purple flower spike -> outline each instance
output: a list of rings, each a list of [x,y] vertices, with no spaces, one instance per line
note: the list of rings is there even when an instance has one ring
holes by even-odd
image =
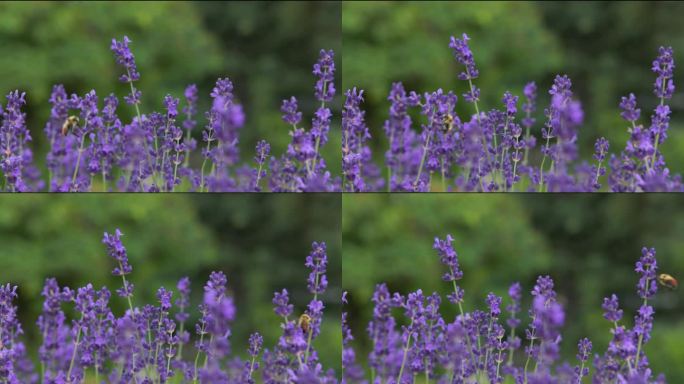
[[[293,305],[289,303],[289,297],[287,289],[283,289],[282,292],[275,292],[274,294],[273,303],[275,307],[275,312],[278,316],[287,318],[292,314],[294,307]]]
[[[641,110],[637,108],[637,101],[635,95],[631,92],[628,97],[622,97],[619,107],[622,110],[621,117],[627,121],[634,122],[639,119]]]
[[[479,73],[476,67],[473,55],[468,45],[469,37],[464,32],[461,39],[457,39],[451,35],[449,47],[453,50],[452,51],[455,58],[460,64],[465,65],[466,71],[459,74],[459,79],[464,80],[471,80],[478,77]]]
[[[322,242],[321,243],[315,242],[312,245],[312,251],[306,258],[305,266],[311,270],[307,282],[307,286],[310,292],[315,295],[321,294],[326,290],[328,283],[326,275],[327,263],[328,262],[326,250],[326,243]]]
[[[291,125],[297,125],[301,120],[302,116],[302,112],[298,111],[298,105],[297,100],[293,95],[289,100],[287,99],[283,100],[281,108],[282,116],[283,121]]]
[[[637,292],[642,299],[649,299],[653,297],[657,291],[658,286],[657,277],[657,262],[655,256],[656,252],[654,248],[648,248],[644,247],[642,250],[642,257],[637,261],[635,270],[640,276],[637,288]]]
[[[449,268],[449,272],[443,275],[443,280],[449,282],[459,280],[463,277],[463,273],[460,268],[457,254],[452,245],[453,239],[452,235],[447,235],[444,240],[437,238],[434,239],[433,249],[435,249],[440,257],[441,263]]]
[[[615,294],[612,294],[611,297],[605,297],[603,303],[602,308],[604,311],[604,315],[603,315],[605,319],[611,322],[618,322],[622,318],[623,312],[619,307],[618,298]]]
[[[662,99],[669,99],[673,96],[675,88],[673,80],[673,72],[675,66],[672,47],[660,47],[658,57],[653,62],[652,67],[652,71],[657,74],[657,77],[654,86],[654,94]]]
[[[114,53],[117,64],[122,65],[126,71],[126,73],[122,74],[119,79],[122,83],[131,83],[131,93],[124,98],[128,104],[135,105],[140,104],[141,92],[135,88],[132,84],[140,79],[140,75],[137,69],[134,56],[129,47],[129,43],[132,41],[125,35],[121,41],[117,41],[116,39],[112,39],[111,49]]]
[[[315,89],[315,95],[318,100],[322,102],[331,102],[335,94],[334,79],[335,66],[333,58],[335,53],[331,50],[320,50],[319,59],[313,66],[313,73],[317,78]]]

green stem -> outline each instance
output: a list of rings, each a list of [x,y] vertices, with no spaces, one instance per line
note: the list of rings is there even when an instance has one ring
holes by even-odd
[[[177,175],[178,166],[180,165],[180,160],[179,155],[180,157],[180,152],[176,150],[176,157],[174,163],[173,183],[172,186],[171,190],[172,192],[175,190]],[[180,145],[180,141],[181,137],[180,135],[176,140],[176,149]]]
[[[259,185],[260,178],[263,165],[263,163],[262,161],[259,165],[258,169],[257,176],[255,183],[255,190],[258,189]],[[263,148],[260,154],[260,158],[264,157],[264,150]],[[265,159],[264,160],[265,162]]]
[[[304,363],[308,365],[308,361],[311,345],[312,340],[313,328],[309,326],[309,329],[307,341],[307,345],[305,353],[305,358]],[[318,291],[319,279],[319,274],[317,273],[315,277],[314,291]],[[317,299],[317,293],[315,293],[314,296],[313,300],[316,301]]]
[[[79,324],[79,326],[76,339],[74,343],[74,348],[67,373],[67,383],[71,383],[71,375],[75,360],[80,342],[81,331],[81,327]],[[81,322],[83,319],[83,315],[81,315]]]
[[[512,365],[514,349],[513,344],[513,342],[515,338],[515,331],[516,327],[512,327],[511,329],[510,338],[509,354],[508,359],[508,364],[509,366]],[[514,316],[513,319],[515,319]]]
[[[534,340],[536,339],[536,332],[532,331],[530,339],[529,350],[525,364],[524,369],[524,383],[526,384],[527,382],[527,373],[528,367],[534,344]],[[536,320],[536,316],[535,315],[532,319],[532,324]]]
[[[158,340],[154,342],[156,345],[155,352],[154,363],[156,366],[157,362],[159,353],[159,348],[160,350],[161,342],[160,344]],[[157,335],[158,335],[159,335],[161,327],[162,317],[163,317],[163,313],[160,309],[160,315],[158,321]],[[157,373],[157,377],[160,377],[160,373],[158,371]],[[158,338],[158,336],[157,336],[157,340]]]
[[[581,384],[582,382],[583,373],[584,367],[584,361],[582,361],[580,367],[580,369],[578,375],[578,379],[577,384]]]
[[[407,339],[407,342],[404,348],[403,356],[402,361],[396,383],[401,383],[401,379],[403,372],[405,364],[407,358],[408,350],[409,349],[412,335],[412,333],[410,332]],[[409,329],[412,327],[413,323],[413,318],[409,327]]]
[[[252,376],[254,369],[255,360],[255,356],[252,356],[248,378],[248,382],[252,377]]]
[[[476,363],[475,364],[475,359],[473,350],[469,335],[467,333],[466,336],[466,340],[471,360],[475,365],[476,370],[479,371],[479,369]],[[459,302],[458,305],[459,310],[461,317],[463,325],[465,326],[465,317],[463,309],[461,302]],[[454,294],[457,295],[458,289],[457,291],[457,286],[455,280],[452,280],[452,282],[454,290]],[[453,268],[450,267],[450,271],[453,276]]]
[[[415,180],[414,181],[414,188],[416,187],[419,181],[427,154],[427,150],[429,147],[432,135],[433,134],[429,134],[423,149],[423,153],[421,159],[417,175]]]
[[[188,146],[185,151],[184,166],[187,167],[189,163],[190,150],[189,145],[191,137],[191,133],[189,129],[188,128],[185,140],[188,144]]]
[[[180,360],[182,356],[182,352],[184,344],[182,340],[182,336],[184,332],[184,323],[186,322],[182,321],[180,325],[180,332],[177,334],[181,336],[179,339],[179,346],[178,351],[176,356],[176,360]],[[182,308],[181,311],[183,310]]]
[[[196,355],[194,362],[194,364],[193,383],[196,384],[198,381],[198,364],[201,351],[202,350],[198,349]],[[205,324],[203,323],[200,330],[200,340],[198,345],[203,345],[204,336],[205,332]]]
[[[316,139],[315,144],[314,153],[314,157],[312,161],[312,165],[310,170],[309,171],[309,177],[316,169],[316,165],[317,161],[320,142],[320,132]],[[327,82],[324,81],[322,95],[324,98],[327,92]],[[325,101],[321,101],[321,109],[325,107]]]
[[[208,138],[207,145],[207,149],[206,154],[207,152],[207,157],[204,158],[201,169],[200,190],[201,193],[205,187],[204,182],[204,172],[207,161],[209,158],[210,144],[212,140],[210,136]]]
[[[80,167],[80,163],[83,151],[84,151],[84,146],[86,135],[87,119],[84,124],[83,133],[81,138],[80,145],[78,150],[77,161],[75,167],[74,172],[72,176],[72,180],[71,184],[69,188],[71,191],[71,189],[75,183],[78,173]]]
[[[387,192],[391,192],[391,185],[392,171],[391,167],[387,164]],[[390,149],[390,153],[391,153],[393,145],[394,135],[394,131],[393,129],[390,133],[389,144]]]
[[[474,99],[473,102],[476,112],[476,116],[478,123],[478,125],[481,129],[481,120],[479,108],[478,103],[478,99]],[[490,160],[489,153],[484,135],[482,135],[482,139],[483,149],[485,153],[488,163]],[[472,81],[470,77],[469,71],[466,67],[466,71],[468,78],[469,86],[471,94],[472,94],[474,87]]]
[[[659,143],[660,134],[660,130],[659,129],[656,135],[654,146],[654,153],[651,162],[650,168],[652,169],[654,166],[657,154],[657,151]],[[662,80],[661,94],[664,94],[665,90],[665,86],[667,78],[666,78]],[[665,97],[661,96],[660,101],[660,106],[664,106],[664,98]]]
[[[637,348],[635,366],[634,364],[634,369],[638,370],[639,366],[640,357],[643,340],[643,334],[642,332],[639,336],[638,340],[638,344]],[[647,277],[645,284],[646,289],[648,289],[649,285],[649,280]],[[646,306],[647,304],[648,299],[644,298],[643,306]]]
[[[206,368],[208,364],[208,361],[210,349],[214,339],[214,335],[212,334],[211,333],[207,348],[207,353],[205,353],[205,356],[203,364],[203,368]]]
[[[530,131],[530,126],[526,126],[525,141],[525,148],[523,161],[523,165],[527,165],[528,161],[528,158],[529,148],[527,144],[529,143]],[[530,112],[528,111],[525,116],[529,119],[530,117]]]

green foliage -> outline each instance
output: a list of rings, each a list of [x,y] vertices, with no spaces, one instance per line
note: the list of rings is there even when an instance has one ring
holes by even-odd
[[[577,339],[590,336],[597,351],[604,351],[610,339],[610,325],[602,317],[601,305],[603,297],[616,293],[625,312],[624,322],[629,326],[640,303],[635,291],[637,277],[633,269],[643,246],[656,247],[660,271],[679,276],[684,275],[684,261],[680,256],[684,251],[680,234],[684,227],[684,204],[676,195],[575,195],[553,196],[461,194],[457,196],[438,194],[416,196],[372,194],[359,196],[347,195],[343,196],[343,288],[350,292],[350,321],[364,361],[369,343],[365,334],[365,327],[372,314],[370,299],[375,284],[387,282],[390,289],[405,293],[420,288],[425,292],[449,293],[450,287],[441,280],[444,269],[431,245],[435,236],[442,238],[450,232],[465,275],[460,283],[466,292],[465,305],[467,309],[484,307],[484,299],[489,291],[504,296],[504,305],[508,303],[507,287],[518,280],[526,292],[530,291],[538,275],[550,275],[555,281],[559,297],[567,312],[562,351],[567,360],[575,359]],[[656,312],[654,331],[657,335],[647,348],[653,371],[666,373],[669,383],[684,380],[684,374],[674,363],[681,354],[682,335],[680,318],[684,312],[680,292],[661,289],[653,301]],[[451,319],[458,311],[445,303],[443,313]],[[531,300],[528,293],[523,300],[523,307],[528,308]]]
[[[262,196],[258,195],[209,196],[85,195],[77,196],[28,195],[0,197],[3,208],[0,213],[0,283],[18,284],[20,316],[31,345],[30,350],[35,354],[39,338],[34,325],[42,305],[40,294],[45,278],[56,277],[60,284],[74,288],[91,282],[97,288],[105,285],[113,291],[121,285],[121,281],[110,274],[114,266],[101,243],[103,232],[121,228],[133,269],[129,279],[135,286],[134,304],[156,303],[155,294],[160,285],[175,292],[178,279],[187,275],[192,281],[192,305],[201,303],[203,286],[212,270],[222,270],[228,277],[230,293],[234,296],[238,312],[231,339],[235,353],[244,356],[250,332],[258,331],[263,334],[267,346],[275,344],[280,333],[279,319],[273,312],[271,302],[273,291],[288,288],[298,314],[303,312],[311,296],[306,289],[307,272],[303,262],[314,240],[327,241],[329,253],[329,290],[322,298],[326,305],[323,332],[316,343],[325,366],[337,367],[341,349],[328,346],[341,344],[339,298],[341,294],[340,225],[340,197],[333,195],[316,195],[308,197],[289,195]],[[111,300],[115,313],[122,314],[128,304],[114,294]],[[198,314],[195,310],[189,321],[194,324]]]

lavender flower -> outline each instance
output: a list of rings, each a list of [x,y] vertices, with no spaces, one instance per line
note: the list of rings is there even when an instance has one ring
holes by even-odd
[[[647,300],[653,297],[657,291],[658,284],[657,283],[657,262],[655,256],[655,248],[648,248],[644,247],[642,250],[642,256],[636,264],[635,270],[640,276],[637,288],[638,294],[642,299]]]
[[[41,381],[68,384],[82,383],[92,375],[97,382],[130,382],[151,383],[186,382],[217,382],[258,383],[257,371],[267,383],[284,382],[338,383],[334,370],[324,370],[312,343],[321,331],[324,303],[316,298],[310,301],[306,310],[307,322],[287,320],[294,306],[289,303],[287,290],[277,293],[274,300],[277,313],[283,317],[283,334],[278,343],[270,348],[264,348],[265,340],[258,331],[251,334],[246,347],[248,358],[244,360],[231,354],[231,324],[238,312],[227,288],[228,277],[219,271],[211,273],[204,289],[192,358],[187,359],[182,352],[183,344],[189,344],[190,336],[182,328],[188,317],[190,280],[182,277],[177,284],[179,296],[175,303],[178,310],[174,320],[169,316],[172,309],[172,292],[162,287],[156,291],[156,305],[132,306],[119,318],[109,308],[110,291],[104,287],[98,290],[89,284],[74,291],[58,285],[56,279],[47,279],[42,294],[44,298],[43,310],[37,322],[43,338],[39,351],[40,377],[28,357],[26,348],[21,340],[22,330],[17,318],[17,308],[13,303],[17,296],[17,286],[0,285],[0,381],[9,384],[36,384]],[[113,235],[105,233],[103,239],[107,252],[117,263],[114,274],[123,277],[132,271],[125,248],[121,243],[121,232],[117,229]],[[306,263],[318,276],[315,292],[323,294],[327,259],[324,243],[315,243]],[[69,321],[61,306],[73,302],[76,316]]]
[[[140,79],[140,74],[137,69],[134,56],[129,48],[129,44],[132,41],[125,35],[121,41],[117,41],[116,39],[112,39],[111,49],[114,53],[117,64],[122,65],[127,72],[120,76],[119,80],[124,83],[129,83],[131,88],[131,93],[124,98],[127,103],[133,105],[137,108],[140,103],[141,92],[134,87],[133,83]],[[137,115],[140,115],[139,110]]]
[[[335,53],[331,50],[321,50],[319,56],[319,60],[314,64],[312,73],[317,77],[315,88],[315,95],[317,99],[323,103],[327,102],[331,102],[335,94],[334,79],[335,66],[333,58]],[[296,111],[296,103],[294,109]]]
[[[345,93],[346,99],[342,116],[342,130],[343,138],[342,155],[343,175],[344,183],[343,188],[348,191],[363,191],[367,189],[364,177],[364,171],[367,175],[370,161],[370,150],[364,143],[372,137],[364,121],[365,112],[360,109],[360,105],[363,101],[363,90],[359,91],[355,88]]]
[[[587,338],[584,338],[579,341],[578,346],[578,351],[577,358],[580,362],[580,366],[575,368],[575,373],[577,382],[581,383],[583,377],[588,375],[590,369],[585,368],[585,364],[589,359],[591,353],[592,345],[591,341]]]
[[[133,312],[133,308],[131,300],[133,293],[133,284],[127,281],[125,276],[132,272],[132,267],[129,263],[126,249],[121,242],[121,238],[122,234],[120,230],[116,229],[115,234],[111,235],[105,232],[102,242],[104,243],[107,248],[108,255],[117,261],[118,266],[115,267],[112,272],[113,275],[122,277],[123,287],[117,290],[117,294],[121,297],[127,298],[129,305],[129,309]]]
[[[369,377],[370,382],[409,383],[419,378],[429,381],[455,383],[478,382],[484,378],[488,383],[543,383],[622,382],[665,383],[663,375],[653,378],[642,346],[649,340],[653,324],[654,308],[644,303],[636,314],[633,330],[616,324],[622,316],[615,294],[605,299],[603,305],[604,317],[614,323],[611,330],[613,337],[605,353],[594,352],[591,340],[582,337],[577,344],[576,357],[578,362],[574,367],[566,362],[559,362],[563,327],[566,321],[565,310],[557,299],[553,280],[548,276],[540,276],[531,291],[532,301],[529,311],[531,318],[526,334],[528,345],[522,350],[514,329],[521,323],[515,316],[521,310],[522,286],[515,282],[508,291],[512,302],[505,309],[512,314],[506,323],[511,329],[510,337],[505,338],[506,330],[500,321],[502,298],[491,292],[486,296],[486,310],[463,311],[449,324],[439,314],[440,296],[435,293],[426,297],[420,289],[403,296],[399,293],[391,294],[385,284],[378,284],[372,298],[374,305],[372,320],[368,324],[368,336],[372,349],[368,356],[368,372],[358,371],[354,364],[353,338],[346,324],[346,314],[343,315],[343,369],[352,373],[343,375],[345,382],[362,382]],[[450,270],[446,280],[455,281],[453,274],[456,256],[451,246],[451,237],[447,236],[445,240],[436,239],[434,246],[443,262]],[[644,248],[644,254],[637,264],[637,271],[642,279],[655,273],[655,251]],[[402,307],[403,320],[395,318],[392,308]],[[594,369],[590,370],[589,365],[592,360],[592,352]]]
[[[275,292],[274,294],[273,303],[275,307],[275,312],[278,316],[286,318],[291,315],[294,307],[292,304],[289,304],[289,297],[287,289],[283,289],[282,292]]]
[[[302,113],[298,109],[297,99],[293,95],[289,100],[287,99],[283,100],[281,108],[282,116],[283,121],[291,125],[295,126],[301,121],[302,117]]]
[[[13,91],[7,95],[7,103],[4,109],[0,111],[2,114],[2,125],[0,125],[0,169],[3,173],[5,178],[6,191],[28,191],[30,187],[25,177],[27,169],[32,166],[32,152],[24,146],[32,140],[29,131],[26,126],[26,115],[20,109],[26,104],[25,97],[25,93],[19,93],[19,91]]]
[[[622,318],[623,312],[619,307],[618,298],[615,294],[612,294],[611,297],[604,298],[602,307],[604,311],[604,318],[609,321],[616,323]]]
[[[633,93],[630,93],[628,97],[622,97],[620,104],[620,108],[623,112],[621,113],[621,117],[627,121],[631,122],[635,122],[639,119],[641,110],[637,108],[637,103],[636,98]]]
[[[654,92],[657,97],[661,98],[661,106],[662,104],[662,100],[672,98],[675,89],[673,79],[673,72],[675,65],[673,55],[673,49],[670,47],[660,47],[658,57],[653,62],[652,67],[652,71],[657,74],[657,77],[654,86]]]
[[[438,238],[435,238],[433,247],[437,252],[440,257],[441,262],[448,267],[449,272],[443,275],[442,280],[450,282],[459,280],[463,277],[463,273],[460,268],[458,260],[458,256],[452,245],[453,239],[452,235],[447,235],[443,241]]]

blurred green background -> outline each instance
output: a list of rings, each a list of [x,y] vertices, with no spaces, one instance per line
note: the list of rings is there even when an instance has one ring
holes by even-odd
[[[529,321],[526,312],[531,302],[530,293],[538,275],[550,275],[555,281],[559,297],[567,312],[561,347],[564,358],[574,364],[577,342],[581,337],[590,337],[594,344],[594,351],[604,352],[611,337],[609,324],[602,316],[602,299],[612,293],[616,293],[625,312],[623,320],[630,324],[640,301],[636,294],[637,276],[633,269],[643,246],[655,247],[660,270],[682,279],[684,275],[684,198],[676,195],[561,195],[544,196],[495,194],[490,196],[467,194],[456,196],[436,194],[418,196],[371,194],[359,196],[348,194],[342,198],[343,268],[343,289],[349,291],[349,316],[360,361],[365,362],[370,342],[365,328],[372,315],[371,295],[376,284],[386,282],[391,291],[406,293],[421,288],[427,294],[437,290],[443,297],[442,313],[449,322],[456,314],[458,308],[445,302],[451,286],[441,280],[444,269],[432,247],[434,238],[452,234],[464,274],[460,284],[465,290],[465,309],[485,308],[484,299],[489,291],[504,297],[504,306],[508,303],[507,289],[515,280],[523,284],[523,325]],[[681,289],[672,291],[661,288],[652,303],[656,311],[652,339],[645,347],[654,372],[665,372],[669,383],[684,383],[684,317],[684,302]]]
[[[0,91],[3,95],[14,89],[26,90],[28,121],[38,153],[37,158],[43,162],[47,144],[42,131],[50,112],[48,100],[53,84],[63,83],[68,93],[83,94],[94,88],[101,98],[113,92],[121,99],[127,92],[126,85],[118,82],[120,71],[110,50],[111,39],[127,35],[133,40],[131,46],[142,79],[136,84],[143,94],[142,113],[161,109],[164,95],[169,93],[184,100],[183,91],[191,82],[198,85],[200,98],[199,113],[195,136],[199,141],[205,121],[204,113],[210,105],[209,94],[217,78],[228,77],[233,81],[236,95],[245,108],[247,119],[241,135],[242,158],[251,163],[256,142],[263,138],[271,142],[273,154],[283,153],[289,141],[288,126],[280,120],[280,101],[293,95],[299,99],[305,122],[310,119],[317,106],[313,97],[314,78],[311,71],[320,49],[335,49],[338,68],[341,58],[340,18],[341,8],[339,2],[242,2],[1,2],[0,7]],[[339,173],[340,157],[339,111],[341,96],[333,102],[334,119],[330,142],[322,151],[332,172]],[[119,114],[126,122],[134,114],[134,110],[120,99]],[[338,70],[336,84],[341,77]]]
[[[403,81],[406,88],[420,93],[437,89],[454,90],[459,96],[466,91],[466,83],[456,79],[462,69],[454,59],[449,46],[449,37],[466,33],[473,39],[469,42],[481,75],[475,82],[482,91],[481,109],[500,108],[502,95],[507,90],[521,97],[523,84],[535,80],[539,87],[538,122],[533,131],[539,140],[543,110],[549,103],[548,90],[556,74],[567,74],[572,80],[574,93],[581,99],[585,112],[585,123],[579,130],[579,144],[582,158],[589,158],[596,138],[603,136],[609,139],[612,153],[620,153],[628,139],[627,124],[620,118],[618,105],[621,97],[632,92],[637,96],[644,124],[650,124],[650,114],[658,101],[652,92],[655,76],[649,69],[660,45],[670,45],[675,49],[675,82],[680,90],[684,82],[684,34],[684,2],[515,2],[343,2],[342,33],[344,45],[343,70],[343,88],[358,87],[366,90],[365,106],[376,157],[381,162],[388,145],[381,127],[390,105],[386,99],[392,82]],[[684,171],[684,93],[677,91],[671,103],[673,113],[669,140],[661,147],[670,169],[676,172]],[[457,109],[462,118],[473,113],[472,104],[460,103]]]
[[[221,270],[227,275],[229,289],[236,300],[237,314],[231,339],[234,354],[245,357],[249,334],[255,331],[262,333],[265,346],[272,348],[280,334],[280,319],[274,314],[271,302],[274,291],[288,288],[297,315],[303,312],[311,297],[306,288],[307,269],[303,265],[314,241],[327,241],[329,261],[329,288],[322,298],[326,307],[321,335],[315,344],[325,367],[338,369],[341,356],[340,299],[341,293],[341,261],[340,196],[317,194],[304,196],[286,195],[214,195],[204,196],[183,194],[170,196],[114,195],[51,196],[46,195],[0,196],[0,284],[12,283],[19,286],[19,310],[32,356],[36,357],[40,335],[35,324],[42,305],[40,294],[45,277],[56,277],[60,284],[75,288],[92,282],[95,288],[106,286],[113,291],[121,286],[121,280],[110,275],[114,265],[101,242],[103,232],[121,229],[134,272],[127,278],[135,285],[134,305],[156,303],[155,294],[160,285],[177,292],[176,283],[183,276],[190,277],[192,284],[190,325],[198,319],[197,305],[201,303],[202,289],[212,270]],[[115,314],[120,316],[127,306],[125,301],[114,294],[110,302]]]

